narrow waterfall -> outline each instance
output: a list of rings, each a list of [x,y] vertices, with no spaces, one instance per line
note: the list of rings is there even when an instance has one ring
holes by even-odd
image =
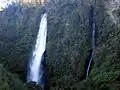
[[[94,18],[94,10],[93,6],[91,6],[90,11],[89,23],[91,28],[90,28],[92,32],[92,48],[90,54],[90,56],[88,58],[88,63],[89,61],[87,68],[86,77],[89,77],[90,70],[91,66],[94,53],[95,45],[95,38],[96,28],[96,24]]]
[[[27,79],[27,82],[35,82],[36,84],[41,86],[42,87],[44,86],[45,82],[45,68],[44,64],[45,60],[44,62],[44,57],[46,46],[47,31],[47,14],[45,13],[42,17],[40,24],[40,25],[37,37],[36,42],[33,53],[32,52],[32,56],[29,67]]]
[[[87,77],[89,77],[90,69],[91,66],[94,53],[95,43],[95,31],[96,27],[95,23],[93,23],[92,28],[93,32],[92,30],[92,53],[90,57],[89,63],[87,69],[87,75],[86,73]]]

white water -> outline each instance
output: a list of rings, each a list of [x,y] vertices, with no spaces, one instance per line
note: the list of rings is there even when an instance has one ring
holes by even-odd
[[[94,55],[95,43],[95,34],[96,26],[94,22],[92,25],[92,50],[93,48],[91,56],[87,70],[87,74],[86,77],[89,77],[90,69],[92,61]]]
[[[40,24],[39,31],[38,33],[36,42],[34,52],[33,50],[32,59],[30,65],[30,72],[28,78],[29,76],[29,80],[27,81],[32,81],[38,83],[39,83],[39,81],[41,74],[40,76],[41,71],[40,73],[40,68],[42,61],[42,57],[44,53],[46,48],[46,44],[47,30],[47,14],[45,13],[42,17]]]

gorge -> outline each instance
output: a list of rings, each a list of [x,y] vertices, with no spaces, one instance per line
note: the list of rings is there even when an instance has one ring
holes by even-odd
[[[44,45],[42,55],[44,54],[44,60],[46,61],[41,63],[45,66],[46,71],[45,80],[45,89],[48,90],[120,90],[120,81],[119,83],[120,77],[120,45],[119,47],[120,41],[119,12],[119,0],[111,0],[107,1],[99,0],[49,0],[45,5],[41,5],[37,4],[33,5],[29,4],[30,5],[23,5],[19,4],[15,5],[11,5],[7,8],[1,11],[0,12],[0,72],[0,90],[41,90],[41,86],[33,82],[38,82],[38,81],[39,75],[37,74],[40,63],[38,61],[34,66],[36,67],[31,67],[31,70],[35,74],[30,74],[38,78],[32,78],[26,79],[27,75],[29,76],[30,69],[29,66],[31,63],[33,55],[35,51],[35,46],[37,42],[39,33],[40,31],[42,35],[40,28],[40,20],[42,23],[42,17],[45,12],[48,14],[44,16],[47,17],[47,35],[46,44],[44,40]],[[36,52],[40,52],[41,48],[40,50],[37,46]],[[40,56],[38,60],[42,61],[41,57]],[[29,83],[26,82],[31,79]],[[44,28],[44,23],[42,25]],[[36,68],[35,70],[32,68]]]

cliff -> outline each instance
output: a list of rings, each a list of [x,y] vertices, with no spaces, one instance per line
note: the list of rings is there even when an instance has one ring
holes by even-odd
[[[8,70],[5,72],[11,72],[14,74],[18,74],[21,80],[25,81],[27,64],[30,57],[32,51],[32,47],[34,46],[41,18],[41,14],[44,12],[43,8],[48,14],[48,33],[46,53],[46,57],[48,72],[48,81],[46,87],[50,90],[120,90],[120,81],[119,83],[120,77],[120,45],[119,47],[120,42],[120,38],[119,17],[120,17],[119,10],[119,0],[114,1],[110,0],[108,1],[96,0],[98,1],[90,0],[69,0],[71,1],[63,0],[54,0],[49,2],[48,2],[44,8],[38,5],[33,7],[17,6],[11,6],[7,9],[0,13],[0,63]],[[91,49],[92,49],[91,45],[92,35],[91,37],[92,32],[90,26],[90,6],[93,5],[94,11],[94,18],[96,25],[96,46],[94,51],[95,53],[93,57],[93,61],[91,66],[90,75],[86,80],[86,75],[87,61]],[[17,85],[15,81],[14,85]],[[13,90],[12,88],[8,90]],[[17,78],[19,77],[14,77]],[[3,90],[5,89],[0,89]]]

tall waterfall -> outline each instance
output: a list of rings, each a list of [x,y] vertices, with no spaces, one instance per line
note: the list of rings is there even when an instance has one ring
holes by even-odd
[[[95,45],[96,41],[95,43],[95,38],[96,34],[95,36],[96,32],[96,24],[94,18],[94,9],[92,5],[90,8],[90,15],[89,20],[90,28],[92,32],[92,47],[91,45],[92,48],[90,54],[90,56],[88,58],[88,63],[89,61],[87,68],[86,77],[89,77],[90,70],[93,58],[94,54]]]
[[[27,79],[28,81],[26,82],[35,82],[35,83],[40,85],[43,86],[44,86],[45,80],[44,82],[45,78],[44,80],[45,76],[45,72],[44,67],[45,69],[44,64],[44,55],[46,47],[46,43],[47,31],[47,14],[45,13],[42,17],[40,24],[39,31],[37,37],[35,46],[34,50],[32,54],[32,56],[29,67],[28,75]]]
[[[96,26],[94,22],[92,25],[92,53],[90,57],[89,64],[88,64],[86,77],[89,77],[90,69],[91,66],[94,53],[95,45],[95,34]]]

